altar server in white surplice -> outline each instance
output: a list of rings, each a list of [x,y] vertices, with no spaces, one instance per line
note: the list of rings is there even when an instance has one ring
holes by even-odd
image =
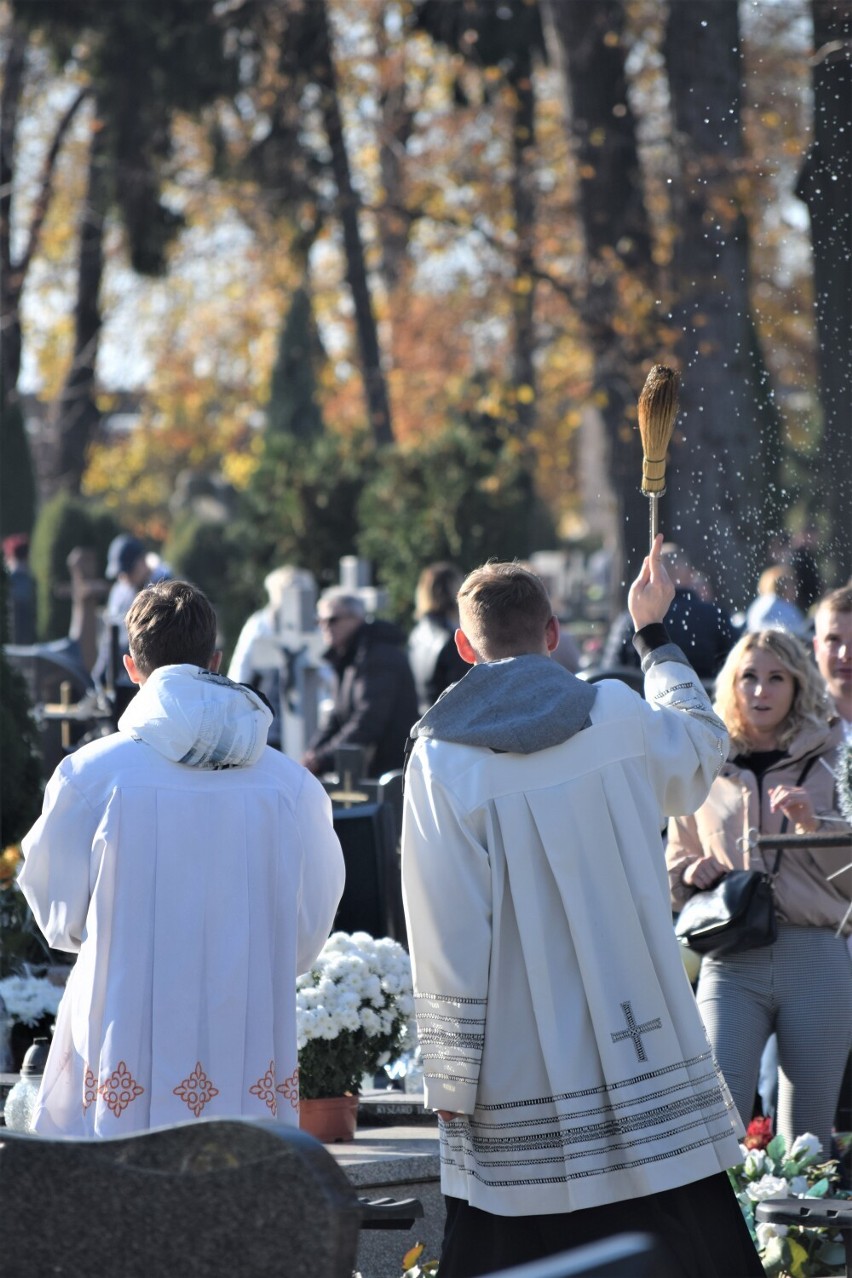
[[[186,582],[167,580],[139,593],[127,616],[130,653],[124,667],[139,688],[112,735],[77,750],[60,764],[47,786],[43,814],[23,842],[25,861],[19,883],[50,946],[79,954],[63,997],[35,1114],[35,1131],[48,1136],[109,1137],[197,1118],[244,1116],[299,1123],[295,994],[296,976],[310,967],[328,935],[343,887],[343,859],[324,788],[305,769],[265,744],[272,715],[260,696],[218,674],[215,613],[204,595]]]
[[[667,814],[691,812],[702,803],[726,756],[728,737],[693,670],[661,625],[674,591],[661,562],[659,536],[629,595],[645,677],[645,700],[615,680],[586,684],[550,659],[560,632],[543,583],[519,564],[489,564],[471,573],[460,589],[457,646],[472,668],[415,725],[407,770],[403,839],[403,881],[428,1105],[438,1111],[447,1221],[439,1269],[441,1278],[466,1278],[520,1264],[627,1230],[650,1232],[661,1241],[657,1278],[759,1278],[763,1271],[724,1170],[742,1161],[738,1138],[744,1130],[711,1053],[673,933],[661,831]]]

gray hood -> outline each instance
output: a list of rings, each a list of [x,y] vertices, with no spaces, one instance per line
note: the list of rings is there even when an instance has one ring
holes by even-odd
[[[460,681],[449,688],[411,730],[411,736],[476,746],[509,753],[530,754],[562,743],[587,725],[597,688],[584,682],[544,655],[529,654],[473,666]]]
[[[155,670],[133,698],[118,722],[119,732],[146,743],[164,757],[190,767],[213,769],[249,766],[258,760],[266,747],[272,715],[267,706],[251,689],[212,672],[192,665],[180,664],[161,667]]]

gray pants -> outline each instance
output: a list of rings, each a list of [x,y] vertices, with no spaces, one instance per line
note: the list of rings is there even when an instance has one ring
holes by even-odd
[[[835,938],[833,929],[780,924],[776,944],[718,959],[703,959],[697,992],[698,1005],[715,1055],[745,1125],[752,1115],[762,1051],[770,1034],[776,1032],[778,1044],[779,1080],[777,1128],[789,1142],[808,1131],[821,1140],[825,1156],[829,1157],[832,1126],[846,1061],[852,1046],[852,963],[844,938]]]

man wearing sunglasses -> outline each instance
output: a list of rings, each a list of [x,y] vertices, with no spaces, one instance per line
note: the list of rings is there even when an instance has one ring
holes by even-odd
[[[405,742],[418,713],[416,689],[404,646],[404,635],[396,625],[384,620],[367,620],[363,600],[338,586],[323,592],[318,602],[318,623],[327,646],[323,656],[335,672],[335,703],[327,724],[314,736],[302,761],[311,772],[320,774],[334,770],[336,748],[356,744],[365,750],[365,777],[380,777],[384,772],[402,767]]]

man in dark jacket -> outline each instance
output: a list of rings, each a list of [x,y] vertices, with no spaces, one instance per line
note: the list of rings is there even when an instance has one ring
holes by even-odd
[[[311,771],[318,775],[334,769],[336,748],[346,745],[359,745],[366,751],[365,775],[371,778],[402,767],[405,742],[411,727],[419,715],[414,681],[404,648],[404,635],[398,627],[384,620],[366,621],[363,600],[339,587],[325,591],[318,602],[318,623],[329,644],[324,656],[336,674],[335,704],[327,725],[313,738],[302,762]]]
[[[735,640],[735,636],[729,615],[716,604],[702,599],[695,588],[695,573],[683,551],[671,542],[662,546],[662,560],[675,587],[675,597],[665,618],[665,624],[672,641],[681,647],[700,679],[710,682],[718,672]],[[614,620],[606,640],[601,660],[602,668],[631,667],[639,668],[640,662],[633,644],[634,626],[628,611]]]

